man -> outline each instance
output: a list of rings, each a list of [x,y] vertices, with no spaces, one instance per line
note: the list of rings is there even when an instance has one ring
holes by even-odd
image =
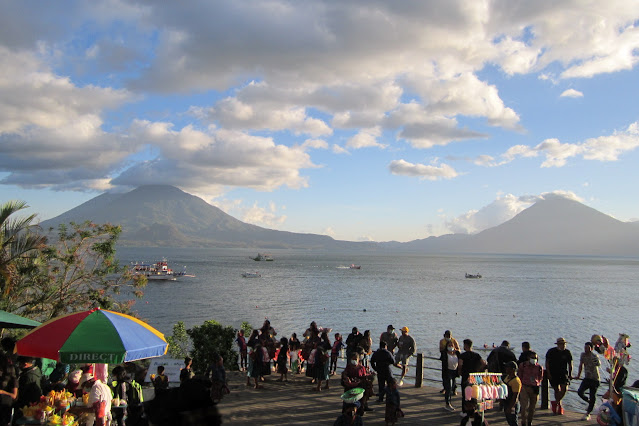
[[[522,426],[531,426],[533,420],[541,384],[543,379],[543,368],[538,363],[538,356],[536,352],[532,351],[528,351],[528,359],[519,363],[518,374],[522,382],[522,386],[520,395],[521,415]]]
[[[390,367],[392,364],[400,368],[396,364],[392,353],[387,348],[386,343],[383,339],[380,343],[379,349],[374,352],[371,358],[371,366],[377,373],[377,377],[379,389],[378,398],[378,402],[383,402],[384,398],[386,384],[392,377],[392,373]]]
[[[526,341],[525,341],[521,343],[522,351],[517,361],[518,365],[529,360],[529,356],[531,351],[530,343]]]
[[[498,372],[505,376],[505,365],[512,361],[516,361],[517,358],[511,349],[507,340],[504,340],[499,347],[492,350],[487,359],[488,367],[488,371],[497,373]]]
[[[363,335],[359,332],[357,327],[353,327],[352,332],[348,335],[345,343],[346,345],[346,357],[350,359],[350,355],[354,352],[357,352],[357,348],[360,340],[362,339]]]
[[[464,391],[466,386],[468,386],[468,381],[470,373],[481,372],[486,369],[486,363],[480,355],[472,350],[473,343],[471,339],[466,339],[463,341],[464,351],[459,357],[458,366],[458,372],[461,377],[462,412],[467,412],[464,405]]]
[[[401,364],[402,371],[398,386],[403,386],[403,379],[408,371],[408,366],[410,358],[415,352],[416,350],[415,340],[409,334],[409,328],[405,326],[401,328],[401,335],[398,340],[398,350],[395,358],[396,360],[396,364]]]
[[[386,332],[381,333],[380,338],[380,344],[383,340],[386,344],[386,347],[389,352],[394,353],[398,343],[398,337],[394,330],[394,328],[392,325],[388,325]]]
[[[450,329],[444,332],[443,338],[439,340],[439,345],[440,359],[442,362],[442,378],[443,388],[439,393],[445,393],[446,389],[447,379],[449,378],[449,374],[447,372],[448,367],[448,363],[447,348],[452,345],[453,347],[453,352],[460,352],[460,347],[458,341],[452,337]],[[452,391],[455,395],[456,391],[456,386],[453,381],[453,386]]]
[[[39,401],[42,394],[41,384],[42,378],[42,374],[39,368],[34,363],[34,358],[25,356],[21,356],[17,358],[18,365],[21,371],[18,382],[18,398],[16,403],[16,407],[21,408],[23,407]]]
[[[584,420],[590,420],[590,414],[594,407],[596,400],[596,395],[600,382],[599,368],[601,364],[597,353],[593,350],[594,346],[592,342],[586,342],[584,346],[584,351],[580,357],[580,362],[577,375],[574,379],[579,379],[583,369],[584,373],[584,378],[580,385],[578,392],[579,397],[588,403],[588,406]],[[589,399],[585,395],[585,391],[589,389]]]
[[[546,354],[546,370],[550,384],[553,388],[555,396],[555,401],[551,401],[551,407],[554,414],[564,415],[564,410],[561,402],[567,391],[573,367],[572,356],[569,350],[566,349],[566,340],[561,337],[556,340],[556,347],[548,350]]]
[[[505,366],[506,375],[504,381],[508,388],[508,394],[504,404],[505,417],[509,426],[518,426],[518,416],[520,407],[519,402],[519,395],[522,387],[521,380],[516,376],[517,368],[517,363],[514,361],[509,361]]]

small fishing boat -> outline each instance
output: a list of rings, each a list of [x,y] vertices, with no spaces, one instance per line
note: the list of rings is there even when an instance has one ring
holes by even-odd
[[[349,267],[349,269],[361,269],[361,265],[359,265],[351,264]]]
[[[482,275],[480,274],[470,274],[466,273],[465,276],[465,278],[472,279],[477,279],[482,278]]]
[[[242,275],[242,277],[247,278],[260,278],[261,276],[261,274],[257,272],[243,272]]]

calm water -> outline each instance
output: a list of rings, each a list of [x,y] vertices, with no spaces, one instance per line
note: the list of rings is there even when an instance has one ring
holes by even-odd
[[[258,251],[245,249],[143,249],[121,248],[117,253],[123,265],[133,261],[156,261],[165,256],[175,271],[185,266],[196,278],[185,278],[177,282],[150,282],[145,291],[145,298],[136,304],[135,309],[156,328],[169,336],[176,321],[184,321],[188,328],[212,319],[237,328],[244,320],[258,328],[267,317],[280,336],[289,336],[293,332],[302,333],[311,321],[347,335],[354,325],[363,330],[370,329],[374,339],[391,323],[397,328],[408,326],[420,352],[434,357],[443,331],[449,328],[457,339],[471,338],[477,347],[509,340],[518,354],[521,341],[528,340],[542,357],[559,336],[566,338],[577,368],[579,355],[592,334],[603,334],[614,342],[620,332],[628,333],[633,343],[639,334],[639,259],[532,256],[444,256],[397,254],[370,254],[282,250],[272,250],[275,262],[257,262],[250,259]],[[263,278],[249,279],[240,277],[243,271],[259,271]],[[629,382],[639,379],[639,368],[631,362]],[[465,272],[482,274],[484,278],[477,280],[464,278]],[[361,265],[360,271],[342,268],[352,263]]]

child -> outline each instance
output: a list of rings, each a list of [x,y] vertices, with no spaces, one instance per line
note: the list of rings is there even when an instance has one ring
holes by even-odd
[[[211,378],[212,384],[210,393],[212,401],[215,403],[219,402],[223,398],[224,394],[230,393],[226,380],[226,373],[224,367],[223,361],[223,357],[219,355],[214,355],[214,359],[217,359],[216,363],[211,366]]]
[[[337,362],[338,357],[342,348],[344,348],[347,346],[343,342],[342,337],[340,333],[335,333],[335,340],[331,349],[330,372],[331,376],[336,374]]]
[[[386,396],[385,422],[386,426],[390,425],[394,425],[397,421],[399,412],[401,413],[400,408],[400,397],[399,393],[397,389],[397,381],[393,378],[388,379],[388,384],[385,390]],[[402,414],[399,415],[403,416],[403,412]]]
[[[284,336],[280,340],[280,347],[279,352],[277,358],[277,372],[281,374],[281,376],[277,381],[287,381],[288,363],[288,358],[289,350],[288,341]]]
[[[244,334],[244,330],[240,329],[237,334],[236,342],[238,346],[240,355],[240,371],[247,371],[247,345]]]
[[[300,343],[297,338],[296,333],[293,333],[289,341],[289,349],[290,361],[289,359],[291,371],[295,372],[295,374],[300,374],[300,361],[299,357]]]
[[[157,374],[152,376],[152,380],[154,388],[156,395],[161,392],[165,391],[169,385],[169,381],[168,377],[164,373],[165,367],[161,365],[157,367]]]
[[[482,417],[481,413],[477,411],[477,399],[473,398],[472,399],[463,403],[466,416],[460,421],[460,426],[464,426],[468,425],[473,426],[488,426],[488,422],[484,419],[482,422]]]

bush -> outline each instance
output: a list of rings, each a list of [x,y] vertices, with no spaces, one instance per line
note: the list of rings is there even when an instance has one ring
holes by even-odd
[[[227,370],[237,370],[237,353],[234,348],[235,346],[235,331],[233,327],[229,326],[224,326],[213,319],[205,322],[200,326],[196,326],[191,329],[187,330],[187,335],[191,338],[192,348],[190,356],[193,358],[193,368],[196,373],[201,374],[205,373],[209,366],[217,360],[213,357],[217,354],[222,356],[224,360],[224,365]]]

